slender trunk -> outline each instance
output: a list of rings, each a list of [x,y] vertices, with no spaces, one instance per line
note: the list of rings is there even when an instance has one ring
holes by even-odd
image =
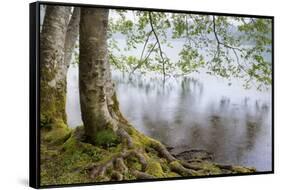
[[[80,13],[80,9],[79,7],[75,7],[73,12],[69,23],[67,29],[65,40],[65,59],[64,61],[67,68],[69,67],[72,57],[75,45],[76,44],[79,32]]]
[[[67,68],[64,63],[64,53],[65,35],[67,27],[69,20],[69,16],[71,11],[71,7],[59,6],[47,6],[43,25],[41,33],[40,44],[40,70],[41,74],[40,85],[40,113],[41,121],[49,122],[54,123],[61,121],[66,122],[65,104],[66,86],[66,70]]]

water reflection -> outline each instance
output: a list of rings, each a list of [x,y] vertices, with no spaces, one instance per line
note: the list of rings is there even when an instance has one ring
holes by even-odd
[[[238,81],[233,81],[230,87],[227,81],[203,74],[193,75],[189,77],[173,78],[169,78],[163,86],[162,76],[148,75],[145,76],[136,74],[129,78],[127,74],[115,71],[113,77],[116,83],[116,88],[122,112],[135,127],[142,132],[159,140],[168,146],[185,146],[191,149],[205,149],[214,154],[215,161],[228,164],[236,164],[255,167],[261,171],[267,171],[271,169],[271,92],[259,92],[255,90],[246,90],[242,88],[242,84]],[[77,67],[71,66],[68,73],[67,113],[68,117],[68,124],[73,127],[82,124],[79,102],[78,85],[78,71]]]
[[[113,76],[117,84],[117,93],[120,101],[121,109],[131,122],[141,131],[159,140],[169,146],[185,146],[194,149],[205,149],[213,153],[216,161],[228,164],[238,164],[255,167],[259,170],[271,170],[271,97],[270,92],[259,92],[253,89],[249,90],[244,90],[238,80],[230,87],[227,83],[213,77],[201,75],[167,80],[165,86],[162,85],[161,77],[153,76],[145,76],[137,75],[130,79],[124,74],[115,72]]]

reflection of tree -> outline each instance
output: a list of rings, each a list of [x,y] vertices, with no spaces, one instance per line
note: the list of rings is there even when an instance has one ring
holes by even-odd
[[[163,120],[163,117],[156,117],[156,118],[149,116],[149,112],[144,112],[143,114],[143,118],[144,128],[145,126],[146,130],[148,132],[147,136],[148,135],[158,140],[159,140],[165,144],[168,145],[170,144],[170,141],[172,137],[170,132],[169,131],[169,127],[170,127],[167,121]]]
[[[175,113],[174,122],[177,124],[181,124],[183,119],[188,115],[193,115],[195,110],[193,110],[193,108],[200,100],[202,96],[203,92],[203,85],[197,79],[185,77],[181,80],[181,85],[178,91],[178,104],[177,109]]]
[[[266,126],[264,123],[270,109],[267,103],[259,101],[254,102],[252,98],[246,97],[242,99],[240,104],[235,102],[231,97],[223,96],[217,101],[212,100],[202,108],[199,103],[202,100],[205,86],[197,79],[189,77],[178,78],[176,82],[166,81],[165,88],[162,87],[162,78],[152,77],[145,77],[138,75],[133,75],[130,81],[123,76],[119,76],[117,86],[124,83],[126,87],[137,89],[136,93],[142,94],[142,98],[145,98],[147,103],[143,104],[138,104],[139,116],[136,116],[141,119],[141,124],[146,134],[159,140],[170,146],[182,145],[186,145],[191,148],[202,148],[214,153],[215,157],[219,162],[234,163],[238,164],[249,152],[255,148],[255,145],[262,132],[262,128]],[[132,114],[130,110],[136,109],[136,104],[133,102],[126,105],[127,109],[127,113]],[[166,110],[167,106],[170,102],[166,101],[173,101],[171,110]]]
[[[207,135],[208,143],[206,144],[207,150],[211,151],[217,158],[221,158],[219,159],[220,161],[222,157],[223,158],[225,162],[227,157],[228,152],[226,147],[228,146],[227,143],[228,131],[225,125],[223,120],[220,116],[216,115],[211,115],[208,120],[209,124],[208,131]]]
[[[246,110],[245,108],[245,138],[243,142],[245,143],[243,150],[240,150],[241,154],[247,151],[249,151],[253,149],[256,141],[261,131],[263,126],[263,122],[265,121],[265,117],[266,117],[269,110],[268,109],[268,105],[264,103],[262,103],[256,100],[255,102],[254,109],[255,107],[254,111],[251,111],[248,106]]]
[[[220,112],[222,112],[229,109],[230,102],[230,98],[224,97],[222,97],[219,104],[220,104]]]
[[[208,140],[208,144],[206,144],[207,149],[215,154],[215,157],[220,161],[225,161],[230,160],[239,163],[242,158],[250,151],[254,149],[256,142],[261,134],[262,127],[266,127],[264,123],[265,118],[268,114],[268,105],[264,103],[257,101],[252,105],[250,105],[250,98],[245,98],[241,106],[237,104],[230,104],[230,99],[226,97],[222,97],[218,104],[212,103],[208,105],[207,110],[209,110],[210,117],[209,124]]]
[[[188,140],[188,144],[193,148],[204,148],[204,144],[206,143],[205,138],[204,139],[205,133],[204,128],[201,127],[199,123],[196,123],[192,125],[193,126],[187,129],[189,130],[186,130],[185,134],[188,134],[189,139]],[[185,140],[186,142],[186,139]]]

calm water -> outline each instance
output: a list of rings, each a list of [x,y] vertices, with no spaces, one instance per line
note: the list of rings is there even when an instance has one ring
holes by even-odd
[[[147,76],[136,75],[130,80],[127,75],[119,72],[113,72],[113,77],[116,83],[116,88],[122,112],[135,127],[142,132],[159,140],[169,146],[179,146],[184,145],[192,149],[196,148],[201,149],[205,149],[213,153],[216,161],[222,163],[237,164],[256,167],[260,171],[271,170],[271,96],[270,92],[259,92],[255,90],[245,90],[238,81],[234,81],[230,87],[226,81],[212,76],[201,74],[180,78],[171,78],[167,80],[164,87],[160,76]],[[79,102],[78,79],[78,70],[77,66],[71,66],[68,73],[67,113],[68,117],[68,124],[72,127],[82,124]]]

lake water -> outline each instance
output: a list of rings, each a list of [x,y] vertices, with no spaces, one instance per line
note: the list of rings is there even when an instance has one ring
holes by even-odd
[[[214,154],[215,161],[227,164],[236,164],[255,167],[260,171],[266,171],[271,170],[271,141],[272,137],[271,130],[271,92],[260,92],[254,89],[248,90],[244,89],[239,81],[233,81],[231,86],[223,79],[203,74],[194,74],[187,77],[167,79],[164,86],[161,77],[136,74],[131,79],[125,74],[117,71],[113,71],[113,78],[116,83],[116,90],[120,104],[121,110],[127,118],[137,129],[146,134],[161,141],[168,146],[186,146],[191,149],[204,149]],[[71,65],[67,78],[67,113],[69,126],[74,127],[82,124],[79,101],[78,78],[78,66]]]

